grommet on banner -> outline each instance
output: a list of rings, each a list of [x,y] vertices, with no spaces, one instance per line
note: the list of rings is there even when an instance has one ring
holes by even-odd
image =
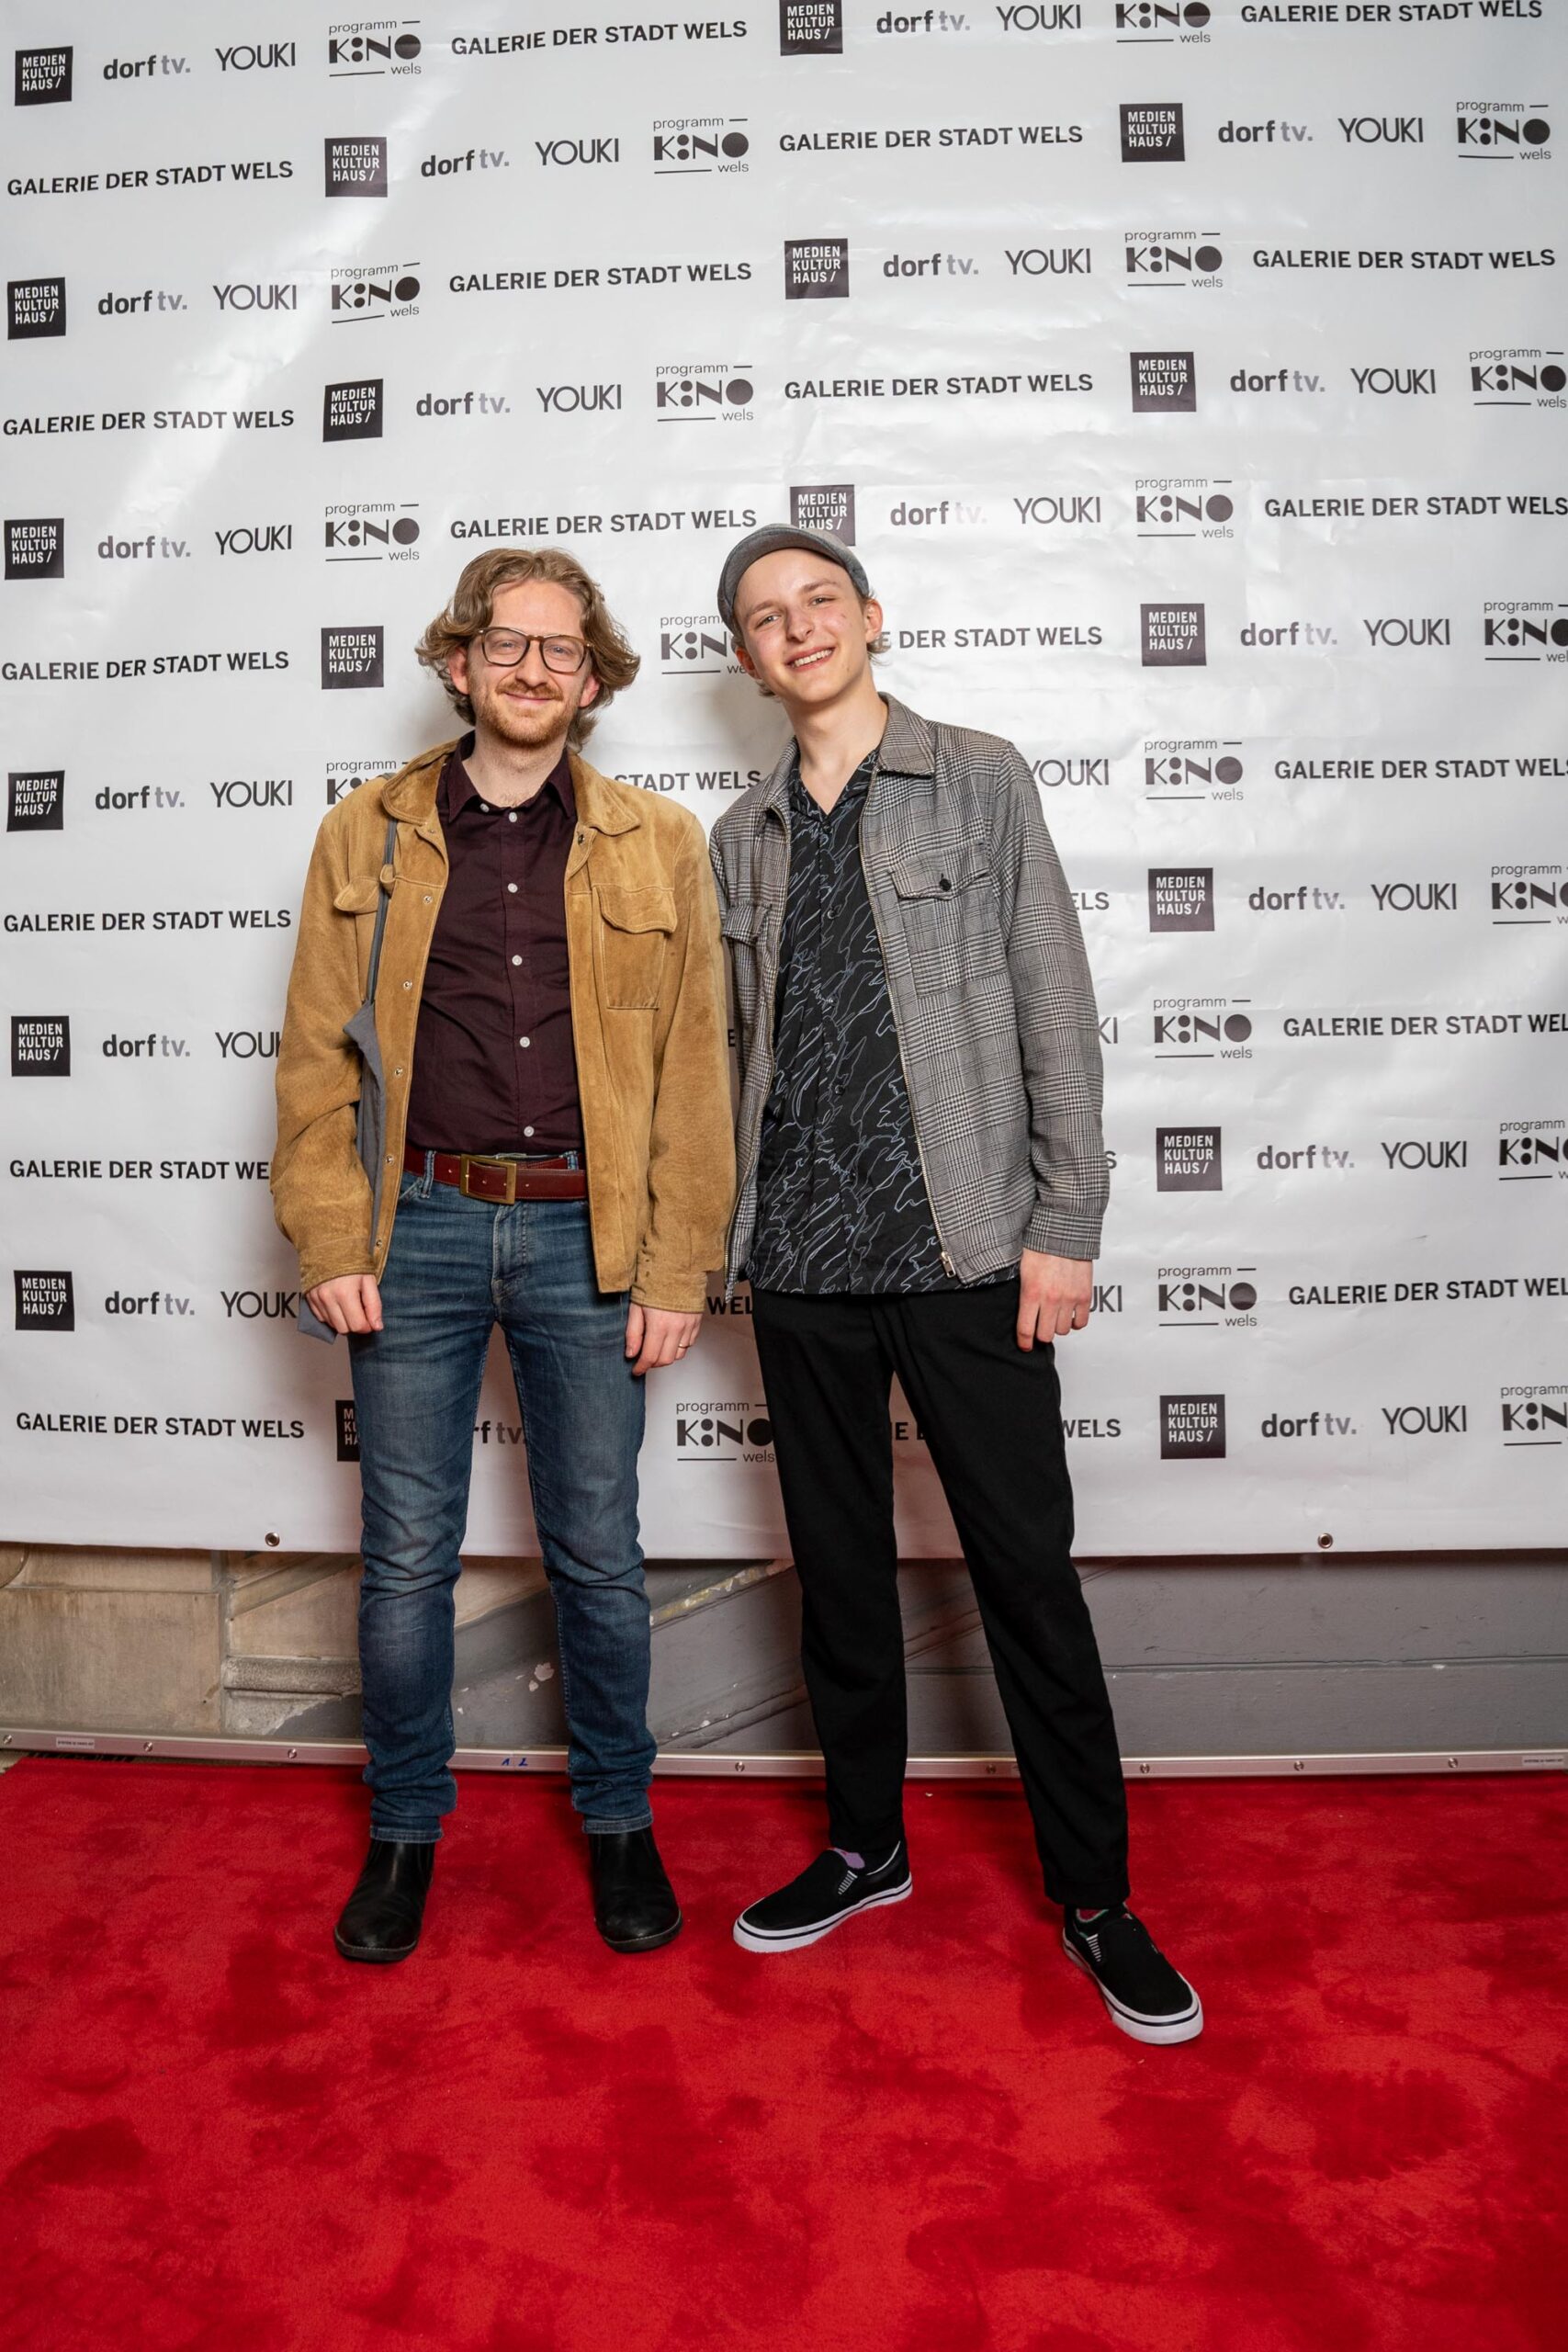
[[[276,1548],[280,1546],[281,1537],[277,1532],[268,1531],[265,1537],[265,1545],[269,1548]]]
[[[1335,1539],[1331,1533],[1323,1533],[1316,1539],[1319,1550],[1325,1550],[1333,1548]]]

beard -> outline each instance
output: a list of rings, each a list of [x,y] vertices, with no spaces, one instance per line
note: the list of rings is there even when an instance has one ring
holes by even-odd
[[[519,748],[535,748],[547,743],[567,732],[576,713],[576,700],[556,690],[554,700],[520,699],[487,681],[479,693],[469,692],[477,718],[491,732]]]

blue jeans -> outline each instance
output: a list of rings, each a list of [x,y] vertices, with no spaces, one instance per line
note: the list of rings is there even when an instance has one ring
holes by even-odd
[[[373,1837],[433,1843],[457,1797],[452,1774],[455,1588],[467,1515],[476,1412],[491,1327],[499,1321],[509,1350],[525,1430],[534,1511],[557,1615],[572,1802],[590,1834],[642,1828],[652,1821],[648,1793],[655,1747],[646,1723],[651,1634],[637,1530],[637,1462],[644,1428],[644,1388],[624,1354],[627,1297],[597,1289],[586,1203],[535,1201],[497,1206],[435,1182],[427,1172],[403,1175],[392,1244],[381,1283],[384,1330],[349,1340],[361,1459],[364,1571],[359,1607],[359,1645]]]

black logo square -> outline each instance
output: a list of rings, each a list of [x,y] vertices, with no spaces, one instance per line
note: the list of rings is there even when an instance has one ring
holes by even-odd
[[[1223,1190],[1221,1131],[1217,1126],[1191,1125],[1156,1128],[1156,1190],[1168,1193],[1207,1192]]]
[[[1189,352],[1134,352],[1130,354],[1132,407],[1134,413],[1193,413],[1197,409],[1194,353]]]
[[[325,627],[321,629],[321,685],[324,690],[378,688],[384,684],[384,628],[379,625],[366,628]]]
[[[383,379],[360,379],[324,387],[322,440],[327,443],[383,436]]]
[[[1173,162],[1185,160],[1183,104],[1179,102],[1122,105],[1120,108],[1121,151],[1123,163]]]
[[[341,1463],[356,1463],[361,1459],[355,1399],[336,1399],[334,1408],[336,1430],[336,1458]]]
[[[63,578],[63,518],[24,518],[6,521],[5,576],[6,580],[39,580]]]
[[[64,771],[9,771],[6,831],[62,831]]]
[[[823,54],[840,54],[842,50],[842,0],[779,0],[780,55]]]
[[[1201,604],[1160,603],[1141,605],[1141,659],[1143,666],[1206,666],[1205,608]]]
[[[16,1329],[69,1331],[74,1329],[73,1278],[69,1271],[14,1270]]]
[[[388,140],[383,136],[330,137],[324,141],[326,198],[385,198],[388,194]]]
[[[1214,928],[1213,869],[1187,868],[1152,868],[1148,870],[1149,928],[1151,933],[1212,932]]]
[[[784,251],[784,292],[786,300],[817,300],[847,298],[849,291],[849,243],[843,237],[785,241]]]
[[[790,519],[794,528],[827,532],[848,547],[855,544],[855,492],[852,485],[840,484],[792,487],[790,491]]]
[[[69,1077],[71,1073],[70,1016],[15,1015],[11,1016],[11,1073],[13,1077]]]
[[[15,104],[19,107],[71,102],[73,92],[73,46],[53,46],[46,48],[17,50],[15,53]]]
[[[1160,1453],[1162,1460],[1220,1459],[1226,1457],[1224,1395],[1162,1395],[1160,1401]]]
[[[7,280],[7,340],[28,340],[64,336],[66,330],[66,282],[62,276]]]

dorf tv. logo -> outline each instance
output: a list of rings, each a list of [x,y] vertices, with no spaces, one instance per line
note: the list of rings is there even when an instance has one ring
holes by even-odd
[[[790,487],[790,518],[793,528],[827,532],[849,547],[855,544],[855,492],[852,485],[840,484]]]
[[[62,831],[64,771],[8,771],[7,831]]]
[[[13,1077],[69,1077],[71,1073],[70,1016],[13,1015],[11,1021],[11,1073]]]
[[[1211,1192],[1223,1190],[1221,1129],[1213,1125],[1156,1128],[1156,1190],[1170,1193]]]
[[[1120,106],[1121,153],[1123,163],[1184,162],[1185,158],[1183,104],[1178,102],[1126,104]]]
[[[1222,1459],[1225,1457],[1225,1399],[1223,1394],[1160,1396],[1160,1453],[1162,1460]]]
[[[63,276],[18,279],[7,281],[7,339],[27,340],[64,336],[66,330],[66,283]]]
[[[787,300],[841,299],[849,295],[849,247],[847,238],[789,240],[784,244],[784,293]]]
[[[326,627],[321,630],[321,686],[325,690],[380,688],[384,682],[384,628],[379,625],[367,628]]]
[[[47,48],[19,49],[15,52],[15,104],[19,107],[64,103],[72,99],[73,49],[70,46],[55,46]]]
[[[1147,604],[1141,605],[1141,659],[1143,666],[1205,666],[1205,607],[1200,604]]]
[[[1130,356],[1132,407],[1134,413],[1189,413],[1196,411],[1195,356],[1190,351],[1132,352]]]
[[[363,137],[328,137],[324,142],[325,177],[324,194],[328,198],[385,198],[388,194],[388,140],[383,136]]]
[[[1148,869],[1149,929],[1151,933],[1211,932],[1214,929],[1214,891],[1213,870],[1185,867]]]
[[[9,581],[56,579],[63,577],[63,518],[26,518],[6,521],[5,578]]]
[[[383,379],[356,379],[324,387],[322,436],[324,443],[382,437],[384,404]]]
[[[837,55],[842,52],[842,0],[779,0],[780,55],[829,54]]]
[[[19,1331],[73,1331],[74,1327],[73,1277],[70,1271],[14,1270],[16,1329]]]

